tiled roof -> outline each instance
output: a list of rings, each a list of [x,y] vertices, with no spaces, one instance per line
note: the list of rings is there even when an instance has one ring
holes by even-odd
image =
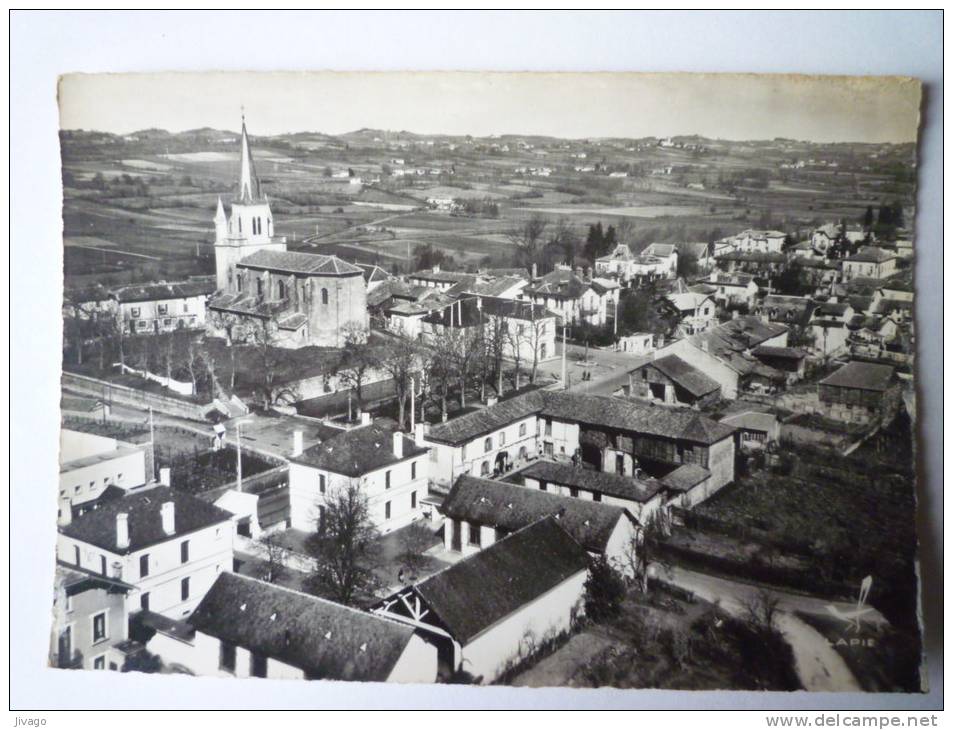
[[[739,273],[733,273],[729,274],[720,272],[715,272],[710,279],[708,283],[719,286],[725,286],[748,287],[754,280],[754,276],[749,274]]]
[[[563,496],[533,488],[515,485],[504,482],[462,475],[456,481],[439,510],[448,518],[474,522],[484,525],[509,531],[515,531],[550,515],[558,516],[560,524],[577,542],[591,552],[603,552],[620,519],[629,519],[624,508],[603,503]]]
[[[689,341],[701,349],[708,348],[708,352],[742,375],[752,374],[766,367],[756,359],[746,355],[746,351],[788,331],[787,327],[779,323],[765,322],[759,317],[751,315],[734,318],[708,331],[690,336]],[[769,368],[761,374],[772,376]]]
[[[538,391],[533,391],[499,402],[494,405],[474,411],[439,424],[432,425],[426,436],[428,441],[450,444],[460,444],[496,430],[504,426],[539,412],[542,407],[542,394]]]
[[[683,464],[664,476],[661,480],[664,486],[675,491],[685,492],[705,480],[710,476],[710,472],[706,469],[696,464]]]
[[[863,247],[855,254],[843,260],[847,262],[881,263],[896,258],[896,254],[877,247]]]
[[[431,268],[410,273],[408,279],[419,279],[443,283],[456,283],[475,279],[475,275],[462,272],[456,272],[439,270],[435,271]]]
[[[119,303],[130,302],[151,301],[192,297],[212,294],[215,290],[215,283],[206,281],[185,281],[187,282],[153,284],[121,287],[113,290],[112,295]]]
[[[342,431],[336,435],[303,451],[301,455],[290,458],[292,462],[303,464],[334,473],[351,477],[357,477],[368,473],[427,453],[427,449],[416,446],[413,438],[403,437],[403,456],[399,458],[393,453],[393,434],[398,431],[396,423],[387,419],[379,419],[372,424]]]
[[[520,472],[518,476],[533,478],[554,484],[572,487],[577,487],[628,500],[643,503],[654,497],[663,486],[658,480],[650,477],[638,478],[576,467],[566,464],[545,460],[538,460]]]
[[[767,357],[786,358],[800,360],[807,357],[807,352],[803,349],[791,347],[768,346],[762,345],[755,348],[751,353],[756,357]]]
[[[58,560],[55,570],[55,583],[64,588],[67,595],[75,595],[91,589],[118,590],[125,592],[136,589],[135,587],[118,579],[102,575]]]
[[[462,287],[465,293],[481,295],[491,297],[497,297],[501,295],[514,287],[527,283],[526,277],[501,277],[486,281],[478,280],[468,286],[464,285]]]
[[[696,397],[701,397],[720,389],[720,385],[702,372],[676,355],[667,355],[649,362],[637,369],[638,370],[648,367],[654,367],[677,384]]]
[[[768,413],[749,411],[736,413],[723,417],[720,421],[736,428],[747,430],[761,431],[765,433],[769,433],[774,430],[777,424],[777,419],[775,415]]]
[[[584,281],[570,270],[556,270],[527,286],[524,291],[532,295],[541,295],[561,299],[579,299],[590,288],[590,284]]]
[[[821,381],[820,385],[875,391],[881,392],[886,390],[892,385],[894,374],[894,368],[888,365],[855,361],[851,361]]]
[[[128,494],[121,498],[108,501],[98,508],[72,520],[70,524],[61,528],[63,534],[117,554],[126,554],[218,524],[231,522],[232,515],[216,506],[182,491],[160,486]],[[116,548],[116,516],[121,513],[127,513],[130,543],[128,548]],[[161,505],[166,502],[174,502],[175,533],[171,537],[162,530]]]
[[[240,260],[237,266],[245,268],[252,268],[315,275],[340,276],[363,275],[363,269],[333,256],[301,252],[260,250]]]
[[[652,243],[640,253],[644,256],[653,256],[662,258],[666,258],[677,252],[675,244]]]
[[[530,525],[432,576],[416,586],[415,590],[456,640],[465,645],[495,624],[588,568],[588,554],[560,525],[559,521],[549,517]]]
[[[385,282],[390,280],[390,275],[383,269],[379,266],[372,264],[356,263],[355,265],[362,270],[364,278],[367,283],[379,282]]]
[[[308,678],[355,681],[386,681],[414,635],[412,628],[372,614],[234,573],[221,573],[188,620],[196,630],[252,652],[269,657],[303,670]]]

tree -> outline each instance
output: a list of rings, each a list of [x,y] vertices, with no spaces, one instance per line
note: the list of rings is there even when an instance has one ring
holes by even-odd
[[[358,402],[358,407],[363,410],[363,386],[366,382],[372,370],[380,364],[376,349],[370,341],[368,330],[361,322],[346,322],[342,327],[343,347],[335,371],[339,378],[348,388],[353,389]]]
[[[286,572],[285,561],[287,559],[288,551],[285,547],[278,542],[275,534],[270,534],[263,537],[260,542],[266,551],[264,571],[261,579],[269,583],[277,583]]]
[[[321,516],[319,530],[307,540],[307,549],[316,560],[316,567],[306,580],[306,589],[313,594],[326,597],[345,605],[355,605],[363,598],[377,589],[378,581],[370,566],[374,565],[377,557],[377,543],[378,533],[370,516],[368,499],[360,481],[350,478],[342,483],[330,485],[319,507]]]
[[[575,258],[577,253],[578,239],[572,226],[566,217],[559,218],[551,231],[545,250],[549,254],[555,258],[561,258],[562,262],[571,267],[574,266]]]
[[[589,260],[594,263],[597,258],[603,255],[605,237],[601,222],[589,226],[586,242],[584,245],[584,253]]]
[[[427,559],[424,554],[434,543],[434,532],[423,522],[417,521],[412,523],[402,530],[400,540],[400,559],[409,574],[412,581],[427,564]]]
[[[397,335],[387,346],[380,360],[381,368],[388,373],[393,381],[395,393],[398,405],[398,428],[405,429],[405,409],[410,391],[413,386],[413,376],[420,368],[421,355],[419,346],[410,339],[404,336],[402,330],[398,329],[395,334]]]
[[[514,260],[515,265],[531,269],[534,263],[541,270],[544,264],[543,249],[543,237],[548,224],[545,218],[540,213],[535,213],[521,224],[507,231],[506,236],[515,247]]]
[[[868,205],[865,212],[862,217],[861,222],[865,230],[869,230],[872,228],[874,221],[874,214],[873,207]]]
[[[681,278],[688,280],[697,276],[699,268],[697,258],[694,253],[687,251],[680,252],[677,258],[676,275]]]
[[[584,587],[584,598],[586,615],[594,621],[599,622],[613,618],[619,614],[626,590],[623,578],[610,564],[605,555],[602,554],[590,561],[589,572]]]

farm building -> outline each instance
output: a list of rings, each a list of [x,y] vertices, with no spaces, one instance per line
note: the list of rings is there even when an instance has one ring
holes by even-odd
[[[828,417],[847,423],[868,423],[886,416],[897,404],[899,396],[899,388],[893,367],[888,365],[858,361],[851,361],[818,383],[818,397]]]
[[[667,405],[679,405],[697,408],[704,407],[718,401],[721,397],[721,385],[676,355],[667,355],[644,364],[629,373],[628,396]]]
[[[480,683],[490,683],[526,658],[541,641],[568,632],[584,610],[582,602],[589,561],[586,551],[563,529],[555,518],[548,517],[521,529],[414,586],[394,594],[372,607],[373,613],[413,626],[419,633],[437,644],[441,671],[444,677],[463,670]]]

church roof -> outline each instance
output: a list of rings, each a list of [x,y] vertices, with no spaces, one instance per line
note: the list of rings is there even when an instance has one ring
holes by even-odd
[[[260,183],[255,170],[246,128],[243,116],[241,139],[241,153],[238,200],[242,203],[250,203],[262,200]]]
[[[344,276],[363,275],[363,269],[333,256],[300,252],[260,250],[241,260],[237,265],[241,267],[313,275]]]

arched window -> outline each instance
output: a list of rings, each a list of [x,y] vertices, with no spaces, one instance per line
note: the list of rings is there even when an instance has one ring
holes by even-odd
[[[255,281],[257,281],[257,297],[263,297],[264,291],[264,284],[263,279],[259,278]]]
[[[327,306],[329,299],[328,291],[326,288],[322,288],[321,293],[321,303]]]
[[[484,461],[481,465],[481,471],[480,469],[481,476],[485,476],[489,475],[489,461]]]
[[[505,432],[500,432],[499,437],[499,445],[501,446],[505,445],[506,441],[506,437]]]
[[[526,435],[527,428],[526,423],[521,423],[519,427],[519,436],[522,437]]]
[[[484,442],[484,449],[485,453],[491,451],[492,449],[492,439],[489,437],[487,437]]]
[[[286,298],[286,286],[284,280],[279,280],[278,284],[279,298],[282,299]]]

